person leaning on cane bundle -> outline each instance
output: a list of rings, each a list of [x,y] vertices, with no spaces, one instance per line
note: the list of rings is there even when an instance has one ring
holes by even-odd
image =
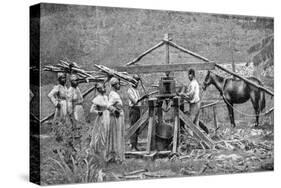
[[[58,83],[59,84],[55,85],[48,95],[49,98],[55,107],[55,112],[53,120],[53,123],[61,122],[65,121],[67,114],[67,92],[66,81],[66,74],[64,73],[58,73],[57,75]]]
[[[129,105],[129,116],[130,126],[133,126],[139,119],[141,115],[140,102],[137,101],[140,99],[140,95],[138,89],[138,82],[137,84],[130,86],[129,87],[127,93],[128,93]],[[131,136],[130,140],[131,148],[134,151],[139,151],[139,149],[137,147],[139,131],[139,129]],[[140,78],[138,75],[133,75],[133,78],[139,82]]]

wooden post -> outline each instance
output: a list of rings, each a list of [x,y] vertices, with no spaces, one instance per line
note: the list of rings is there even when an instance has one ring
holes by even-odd
[[[170,64],[169,59],[169,47],[168,43],[165,44],[166,48],[166,64]],[[169,41],[170,40],[169,36],[170,38],[170,34],[168,33],[164,35],[164,41]]]
[[[147,147],[146,149],[147,153],[150,153],[152,144],[153,136],[154,138],[153,131],[154,115],[154,108],[156,99],[150,99],[148,100],[149,112],[149,118],[147,138],[148,139],[147,143]]]
[[[217,120],[216,109],[216,105],[213,106],[213,110],[214,124],[215,130],[219,129],[218,128]]]
[[[167,42],[165,43],[166,49],[166,53],[165,51],[166,55],[166,64],[170,64],[169,53],[169,44]],[[170,38],[170,34],[168,33],[164,35],[164,41],[168,41],[170,40],[169,36]],[[167,78],[169,76],[170,72],[167,71],[166,74]]]
[[[178,144],[179,136],[179,105],[180,99],[179,97],[175,97],[173,100],[174,106],[174,115],[175,119],[174,126],[173,143],[173,148],[172,152],[175,153],[177,153]]]
[[[163,124],[163,114],[162,107],[163,101],[159,100],[157,100],[157,113],[159,126],[162,126]]]

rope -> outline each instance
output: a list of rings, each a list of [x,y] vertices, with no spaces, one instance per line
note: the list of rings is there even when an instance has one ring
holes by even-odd
[[[228,104],[232,109],[240,114],[241,114],[245,116],[252,117],[256,117],[256,115],[250,114],[245,113],[241,111],[236,108],[231,104],[227,101],[222,91],[221,95],[224,100],[224,102]],[[262,116],[266,116],[269,112],[270,110],[271,112],[272,106],[271,108],[267,110],[263,113],[259,113],[258,117],[259,115],[259,117]],[[205,92],[204,91],[204,90],[201,92],[201,98],[202,100]],[[224,81],[223,86],[225,85],[226,81]]]

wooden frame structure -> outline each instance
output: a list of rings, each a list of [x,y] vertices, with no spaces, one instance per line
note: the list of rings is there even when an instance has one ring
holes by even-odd
[[[144,74],[160,72],[165,72],[167,76],[172,72],[188,71],[191,68],[198,70],[211,70],[215,69],[215,64],[204,57],[176,44],[171,41],[169,34],[165,34],[164,38],[162,41],[146,51],[133,60],[127,63],[126,66],[111,67],[118,71],[132,73],[140,73]],[[143,125],[148,123],[147,143],[146,150],[143,154],[150,155],[151,151],[154,147],[155,133],[155,128],[154,124],[155,120],[155,110],[158,115],[158,123],[161,124],[162,118],[162,110],[161,105],[163,101],[155,98],[150,98],[148,101],[148,106],[149,108],[134,125],[129,128],[125,137],[125,140],[127,140]],[[174,113],[174,123],[173,140],[172,155],[178,152],[179,126],[179,121],[182,120],[185,124],[185,126],[192,130],[197,137],[203,142],[204,142],[207,147],[212,148],[214,145],[213,141],[194,124],[179,108],[180,102],[180,97],[175,97],[171,99],[173,103]],[[165,61],[166,60],[165,64],[159,65],[136,65],[138,61],[139,61],[148,54],[163,45],[167,46],[166,47],[165,56],[166,56]],[[170,60],[169,49],[170,46],[201,60],[205,62],[178,64],[170,64]]]

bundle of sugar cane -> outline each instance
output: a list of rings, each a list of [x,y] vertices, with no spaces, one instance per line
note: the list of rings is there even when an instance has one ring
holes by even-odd
[[[60,68],[52,65],[47,65],[42,69],[45,71],[58,72],[63,72],[65,71]]]
[[[45,66],[43,70],[45,71],[58,72],[63,72],[71,74],[75,74],[77,75],[80,82],[104,82],[107,78],[107,74],[104,73],[100,71],[86,71],[81,68],[74,62],[69,62],[62,60],[60,60],[60,63],[55,65],[49,65]]]
[[[136,80],[131,76],[128,73],[124,72],[119,72],[115,70],[102,65],[99,65],[95,64],[94,66],[99,70],[100,70],[104,73],[108,74],[109,77],[115,77],[120,79],[133,85],[135,85],[139,82]]]

